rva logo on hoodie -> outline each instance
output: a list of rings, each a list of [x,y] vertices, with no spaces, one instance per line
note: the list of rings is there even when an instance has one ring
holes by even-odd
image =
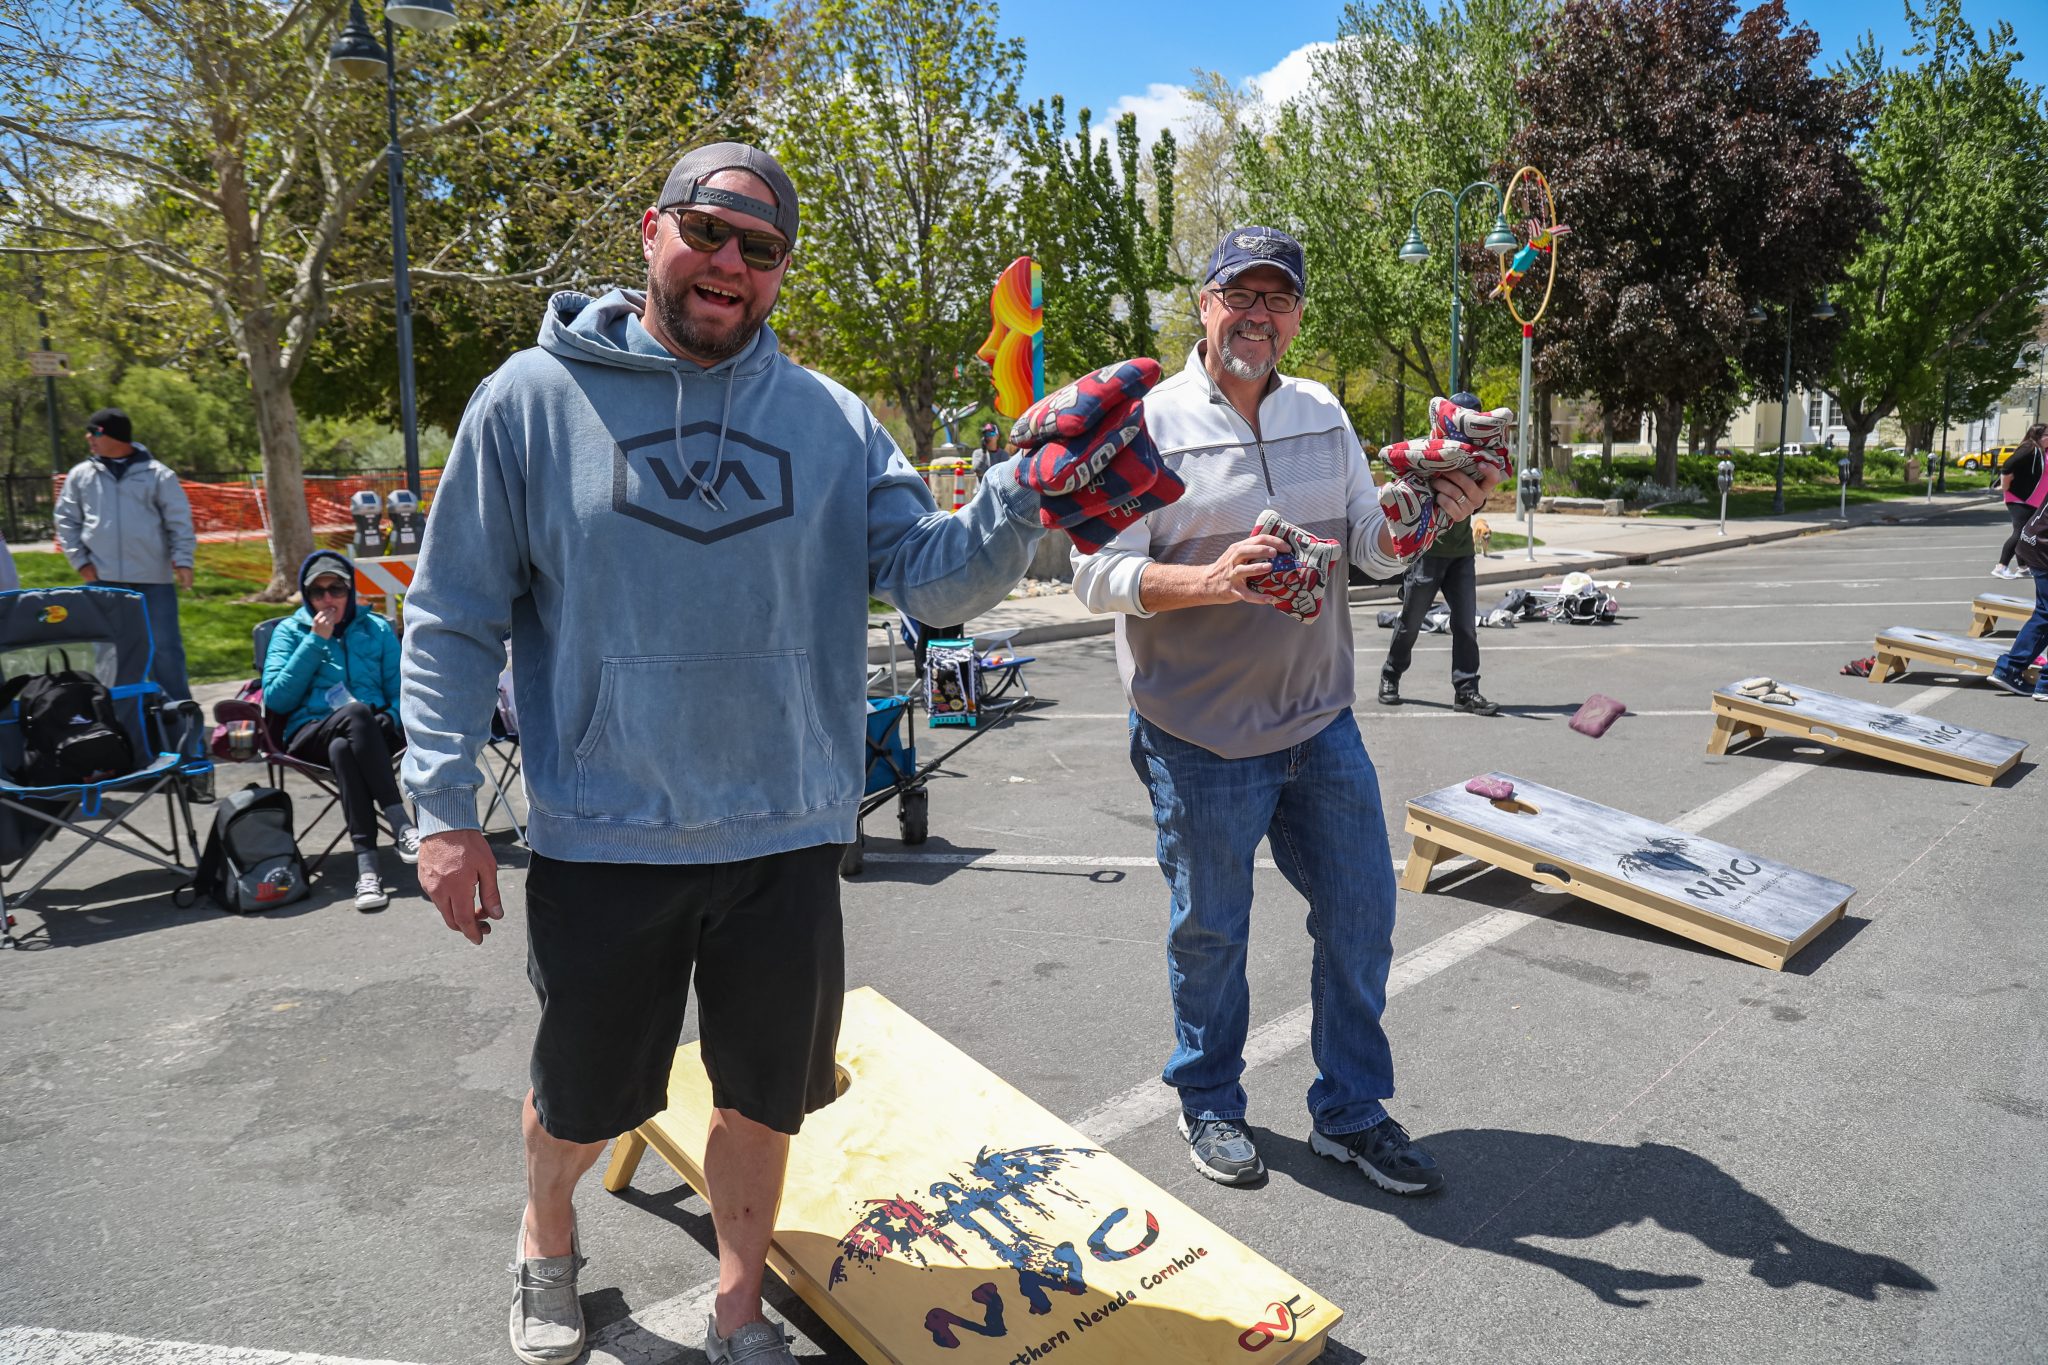
[[[697,543],[708,545],[794,515],[790,452],[727,427],[721,455],[719,422],[701,422],[633,437],[614,445],[613,507],[616,511]]]

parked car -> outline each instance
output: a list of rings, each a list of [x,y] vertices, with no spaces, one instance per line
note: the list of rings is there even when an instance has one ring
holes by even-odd
[[[1807,453],[1807,447],[1797,442],[1790,442],[1781,447],[1764,450],[1759,453],[1763,456],[1773,458],[1781,454],[1788,457],[1802,456]]]
[[[2016,450],[2016,445],[2005,445],[1980,451],[1966,452],[1954,460],[1955,467],[1966,470],[1997,470]]]

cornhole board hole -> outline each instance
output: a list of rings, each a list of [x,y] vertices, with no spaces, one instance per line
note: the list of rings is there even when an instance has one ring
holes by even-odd
[[[1904,626],[1895,626],[1878,633],[1875,642],[1875,660],[1869,675],[1869,682],[1878,683],[1913,670],[1916,665],[1937,672],[1990,675],[1997,660],[2008,650],[2004,644],[1988,640],[1961,637]]]
[[[1771,704],[1724,687],[1715,691],[1710,702],[1715,725],[1707,747],[1709,754],[1725,754],[1730,743],[1775,732],[1982,785],[1990,785],[2017,763],[2027,747],[2023,741],[1903,713],[1872,704],[1802,687],[1786,687],[1796,700],[1792,705]]]
[[[1433,868],[1456,854],[1464,854],[1657,926],[1736,957],[1776,970],[1843,913],[1854,887],[1500,772],[1491,775],[1514,784],[1516,796],[1499,802],[1468,793],[1460,783],[1409,801],[1406,828],[1415,838],[1402,879],[1402,889],[1421,893]]]
[[[839,1044],[841,1097],[807,1119],[793,1143],[768,1264],[869,1365],[996,1365],[1050,1359],[1057,1365],[1127,1365],[1131,1362],[1305,1362],[1319,1358],[1341,1311],[1133,1171],[869,988],[847,994]],[[644,1150],[651,1146],[700,1194],[711,1090],[695,1043],[678,1050],[665,1112],[616,1141],[603,1183],[612,1192],[627,1187]]]
[[[1968,634],[1972,638],[1984,637],[2002,628],[2016,629],[2033,615],[2034,604],[2019,597],[2005,594],[1984,593],[1977,596],[1972,603],[1972,621]],[[2000,621],[2011,622],[2010,626],[2000,627]]]

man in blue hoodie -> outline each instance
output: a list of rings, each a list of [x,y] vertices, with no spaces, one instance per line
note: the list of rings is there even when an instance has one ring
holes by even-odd
[[[520,710],[533,854],[526,886],[528,970],[542,1004],[523,1119],[529,1197],[515,1249],[514,1354],[539,1365],[572,1360],[584,1347],[572,1189],[609,1140],[662,1111],[693,970],[714,1109],[704,1163],[719,1245],[720,1282],[704,1350],[711,1361],[777,1365],[793,1360],[758,1299],[791,1133],[835,1095],[834,1053],[844,981],[837,854],[854,837],[864,774],[866,613],[870,593],[925,621],[966,621],[998,602],[1023,574],[1039,534],[1037,500],[1003,464],[958,515],[943,514],[884,428],[854,394],[783,356],[765,320],[775,304],[798,228],[797,195],[779,164],[755,148],[724,142],[685,154],[640,224],[648,290],[553,297],[536,348],[514,356],[472,397],[438,490],[408,608],[403,666],[404,774],[423,834],[420,881],[451,928],[478,944],[502,915],[494,855],[477,829],[478,764],[508,637]]]

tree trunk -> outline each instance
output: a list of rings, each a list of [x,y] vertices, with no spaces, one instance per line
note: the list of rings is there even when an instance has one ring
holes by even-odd
[[[1388,444],[1394,444],[1405,439],[1405,378],[1398,369],[1394,384],[1394,396],[1392,428],[1388,435]]]
[[[1656,482],[1666,488],[1675,488],[1678,481],[1678,443],[1683,417],[1683,403],[1674,401],[1653,412],[1654,420],[1654,477]]]
[[[305,493],[302,452],[297,411],[274,339],[249,329],[247,363],[261,449],[273,571],[270,582],[258,596],[261,601],[282,602],[298,591],[298,568],[315,547]]]
[[[1848,441],[1845,453],[1850,462],[1848,483],[1856,488],[1864,485],[1864,457],[1868,435],[1877,423],[1872,419],[1867,425],[1849,424],[1848,429]]]
[[[1614,415],[1612,410],[1603,406],[1602,415],[1601,472],[1603,480],[1611,480],[1613,469],[1613,451],[1615,428]]]

